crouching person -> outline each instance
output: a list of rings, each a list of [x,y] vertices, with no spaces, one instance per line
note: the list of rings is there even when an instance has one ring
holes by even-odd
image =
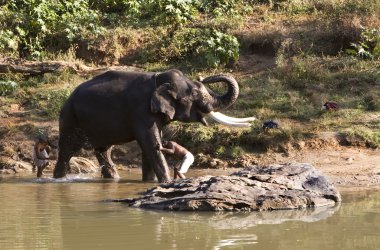
[[[194,157],[192,153],[182,146],[177,143],[173,141],[163,141],[161,146],[159,146],[159,150],[163,152],[163,153],[170,154],[178,158],[180,158],[181,162],[177,165],[179,167],[174,167],[174,180],[178,177],[182,178],[186,178],[184,174],[187,173],[188,170],[193,163],[194,161]]]

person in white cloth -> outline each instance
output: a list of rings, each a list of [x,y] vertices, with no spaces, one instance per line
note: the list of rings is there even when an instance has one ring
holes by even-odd
[[[43,171],[49,163],[49,155],[50,149],[48,139],[44,137],[40,136],[39,136],[36,141],[33,150],[33,173],[37,167],[37,177],[41,177],[43,175]]]
[[[177,143],[173,141],[162,141],[162,146],[160,145],[158,149],[164,153],[170,154],[174,156],[179,157],[181,158],[181,162],[176,166],[180,166],[178,168],[174,166],[174,179],[178,178],[177,177],[177,176],[183,179],[186,178],[184,174],[187,173],[188,170],[193,163],[194,161],[194,157],[192,153],[190,152],[185,148]]]

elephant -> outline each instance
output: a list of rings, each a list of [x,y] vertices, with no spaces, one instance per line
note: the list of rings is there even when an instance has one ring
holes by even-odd
[[[53,175],[55,179],[65,177],[69,169],[69,160],[76,152],[89,144],[95,151],[95,155],[102,168],[102,177],[117,178],[118,174],[111,158],[111,146],[136,140],[142,150],[142,181],[153,181],[156,176],[159,182],[167,182],[171,180],[167,163],[163,154],[157,149],[161,142],[161,132],[163,127],[172,121],[191,122],[199,122],[207,126],[205,116],[213,112],[221,119],[218,111],[228,108],[237,100],[239,89],[237,81],[232,77],[224,75],[218,75],[207,77],[201,81],[191,80],[180,71],[175,69],[157,73],[151,72],[108,71],[89,80],[77,86],[62,107],[59,119],[59,151],[58,158]],[[228,85],[226,93],[218,94],[209,89],[205,84],[213,83],[222,82]],[[227,116],[226,123],[230,122]],[[248,121],[243,118],[242,122]]]

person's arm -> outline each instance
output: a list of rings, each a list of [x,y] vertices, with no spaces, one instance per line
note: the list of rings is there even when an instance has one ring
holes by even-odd
[[[175,150],[174,145],[172,143],[168,143],[166,147],[163,147],[161,144],[160,150],[161,152],[169,154],[174,154]]]
[[[35,145],[36,158],[40,160],[48,160],[51,158],[49,157],[42,157],[40,154],[40,152],[37,145]]]

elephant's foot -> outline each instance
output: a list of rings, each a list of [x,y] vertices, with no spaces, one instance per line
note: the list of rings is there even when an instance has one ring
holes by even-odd
[[[101,174],[102,178],[108,178],[115,179],[119,179],[120,177],[115,167],[108,165],[105,165],[101,166]]]
[[[60,171],[54,171],[53,176],[55,178],[62,178],[66,176],[66,172]]]

